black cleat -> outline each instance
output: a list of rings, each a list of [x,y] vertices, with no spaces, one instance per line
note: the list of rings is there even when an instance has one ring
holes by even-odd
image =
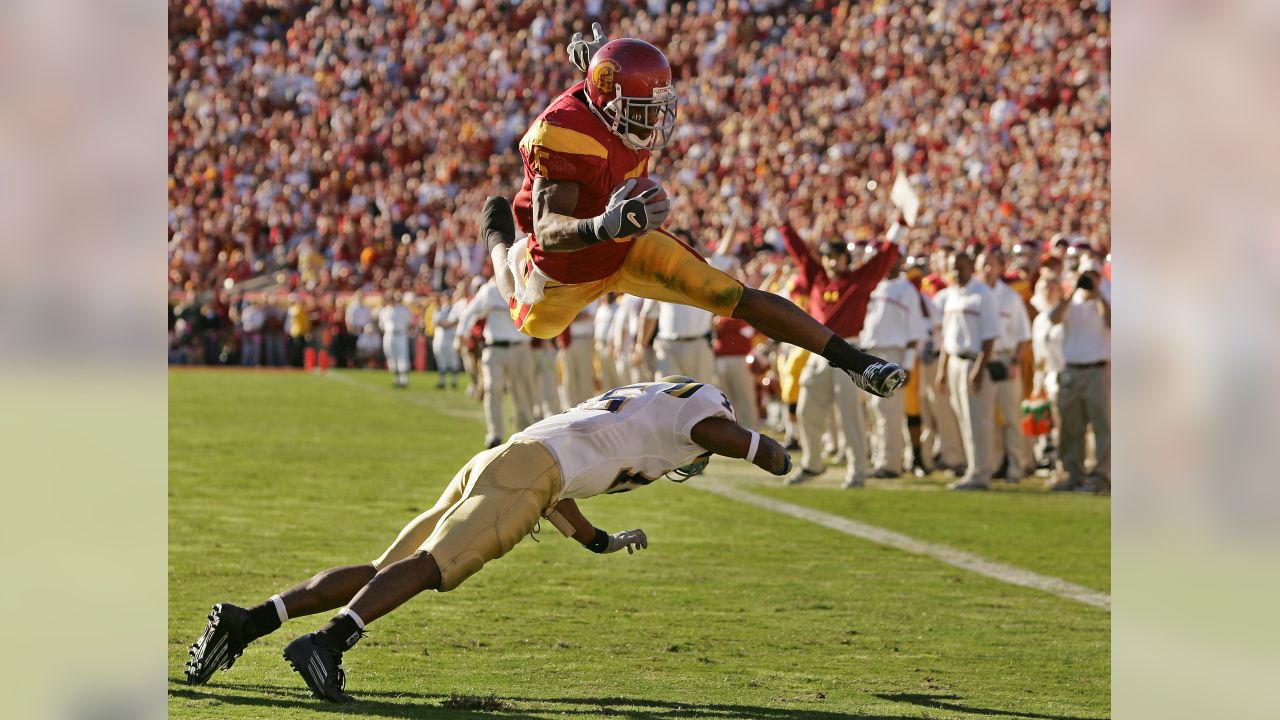
[[[491,250],[495,245],[500,244],[509,247],[515,240],[516,230],[515,221],[510,204],[505,198],[498,196],[488,196],[484,204],[478,230],[480,242]]]
[[[345,673],[341,663],[342,653],[318,643],[316,633],[310,633],[291,642],[285,649],[283,655],[295,671],[300,674],[315,697],[333,702],[342,703],[353,702],[354,698],[345,693]]]
[[[851,370],[846,370],[853,381],[859,388],[871,394],[886,398],[891,397],[898,388],[905,384],[908,378],[907,372],[902,367],[895,363],[885,362],[877,362],[869,366],[860,374],[856,373]]]
[[[244,650],[248,643],[244,638],[244,626],[249,616],[248,610],[228,603],[215,604],[208,616],[208,623],[202,636],[191,646],[185,672],[188,684],[197,685],[206,683],[215,671],[229,669]]]

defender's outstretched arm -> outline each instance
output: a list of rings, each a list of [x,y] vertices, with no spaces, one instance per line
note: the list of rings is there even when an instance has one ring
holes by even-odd
[[[792,468],[791,459],[782,445],[772,438],[747,429],[736,423],[724,418],[715,417],[702,420],[694,426],[691,432],[691,439],[700,446],[717,454],[729,457],[743,458],[772,474],[779,476],[786,475]]]

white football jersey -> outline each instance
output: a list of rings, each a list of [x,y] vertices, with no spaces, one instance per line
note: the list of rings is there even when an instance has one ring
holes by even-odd
[[[549,449],[558,461],[562,474],[561,498],[585,498],[604,493],[624,492],[650,483],[676,468],[690,463],[708,451],[691,441],[690,433],[695,424],[708,417],[720,417],[737,421],[731,405],[719,389],[709,384],[656,382],[619,387],[588,400],[569,410],[541,421],[514,435],[512,439],[535,439]]]

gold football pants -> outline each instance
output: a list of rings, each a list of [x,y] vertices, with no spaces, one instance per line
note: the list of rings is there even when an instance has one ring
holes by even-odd
[[[562,486],[559,467],[551,453],[537,441],[511,441],[501,446],[478,454],[458,472],[434,506],[418,516],[403,529],[396,540],[373,564],[379,570],[420,550],[430,552],[441,572],[441,592],[452,590],[481,569],[485,563],[503,556],[532,531],[540,518],[550,512],[557,500]]]
[[[510,311],[514,323],[521,332],[536,338],[549,339],[562,333],[584,308],[595,299],[609,292],[619,292],[660,301],[697,307],[721,316],[730,317],[742,296],[743,286],[734,278],[710,266],[693,249],[663,229],[656,229],[637,237],[618,271],[602,279],[585,283],[562,284],[550,279],[546,284],[543,298],[532,306],[513,302]]]

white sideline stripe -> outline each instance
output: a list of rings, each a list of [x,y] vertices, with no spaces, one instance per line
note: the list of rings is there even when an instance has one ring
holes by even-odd
[[[727,498],[807,521],[875,543],[935,559],[952,566],[969,571],[1006,583],[1039,590],[1111,612],[1111,598],[1109,594],[1005,564],[994,562],[973,554],[941,545],[923,541],[889,530],[806,507],[751,493],[720,481],[709,479],[693,486]]]

